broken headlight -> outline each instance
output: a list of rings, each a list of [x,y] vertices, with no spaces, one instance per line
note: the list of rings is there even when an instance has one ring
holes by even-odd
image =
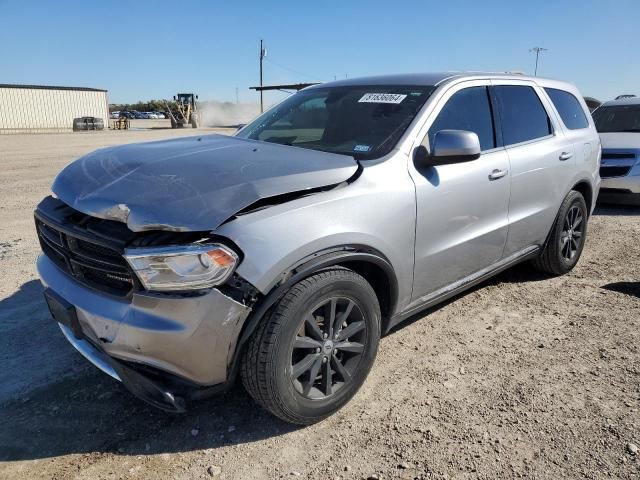
[[[144,248],[133,248],[125,250],[125,257],[146,289],[158,291],[170,291],[191,290],[211,287],[224,283],[233,272],[238,262],[238,256],[234,251],[221,244],[188,244],[190,245]]]

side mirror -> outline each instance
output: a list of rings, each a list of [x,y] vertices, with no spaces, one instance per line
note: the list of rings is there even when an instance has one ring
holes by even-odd
[[[432,147],[432,152],[430,155],[425,146],[421,145],[414,150],[414,161],[417,166],[430,166],[452,164],[470,161],[478,159],[481,155],[481,149],[479,139],[475,132],[459,130],[441,130],[436,133]]]

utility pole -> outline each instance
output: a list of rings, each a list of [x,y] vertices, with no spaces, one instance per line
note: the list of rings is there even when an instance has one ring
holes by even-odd
[[[539,47],[535,47],[533,48],[528,51],[533,52],[536,54],[535,68],[534,72],[534,76],[537,76],[537,74],[539,58],[540,53],[541,53],[548,50],[547,48]]]
[[[260,87],[264,86],[263,85],[263,60],[266,56],[266,50],[263,46],[263,41],[261,38],[260,43],[259,68],[260,72]],[[260,93],[260,111],[262,114],[264,109],[263,98],[263,91],[261,88]]]

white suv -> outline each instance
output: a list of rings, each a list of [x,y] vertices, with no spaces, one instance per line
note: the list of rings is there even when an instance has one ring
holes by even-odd
[[[602,142],[602,157],[600,175],[603,180],[599,199],[604,202],[634,204],[640,205],[640,98],[633,96],[627,96],[619,99],[605,103],[593,112],[593,117]]]

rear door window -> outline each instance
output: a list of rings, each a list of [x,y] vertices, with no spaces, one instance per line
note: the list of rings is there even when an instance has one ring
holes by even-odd
[[[447,102],[430,128],[428,134],[430,143],[432,147],[435,135],[438,131],[448,129],[464,130],[474,132],[478,135],[482,152],[496,147],[496,143],[492,113],[487,88],[480,86],[466,88],[455,93]]]
[[[532,87],[516,85],[501,85],[493,87],[498,101],[504,144],[506,146],[546,137],[552,133],[551,121],[536,92]]]
[[[578,129],[587,128],[589,124],[583,109],[576,97],[570,93],[559,89],[545,88],[545,92],[547,93],[559,114],[565,126],[569,129],[573,130]]]

